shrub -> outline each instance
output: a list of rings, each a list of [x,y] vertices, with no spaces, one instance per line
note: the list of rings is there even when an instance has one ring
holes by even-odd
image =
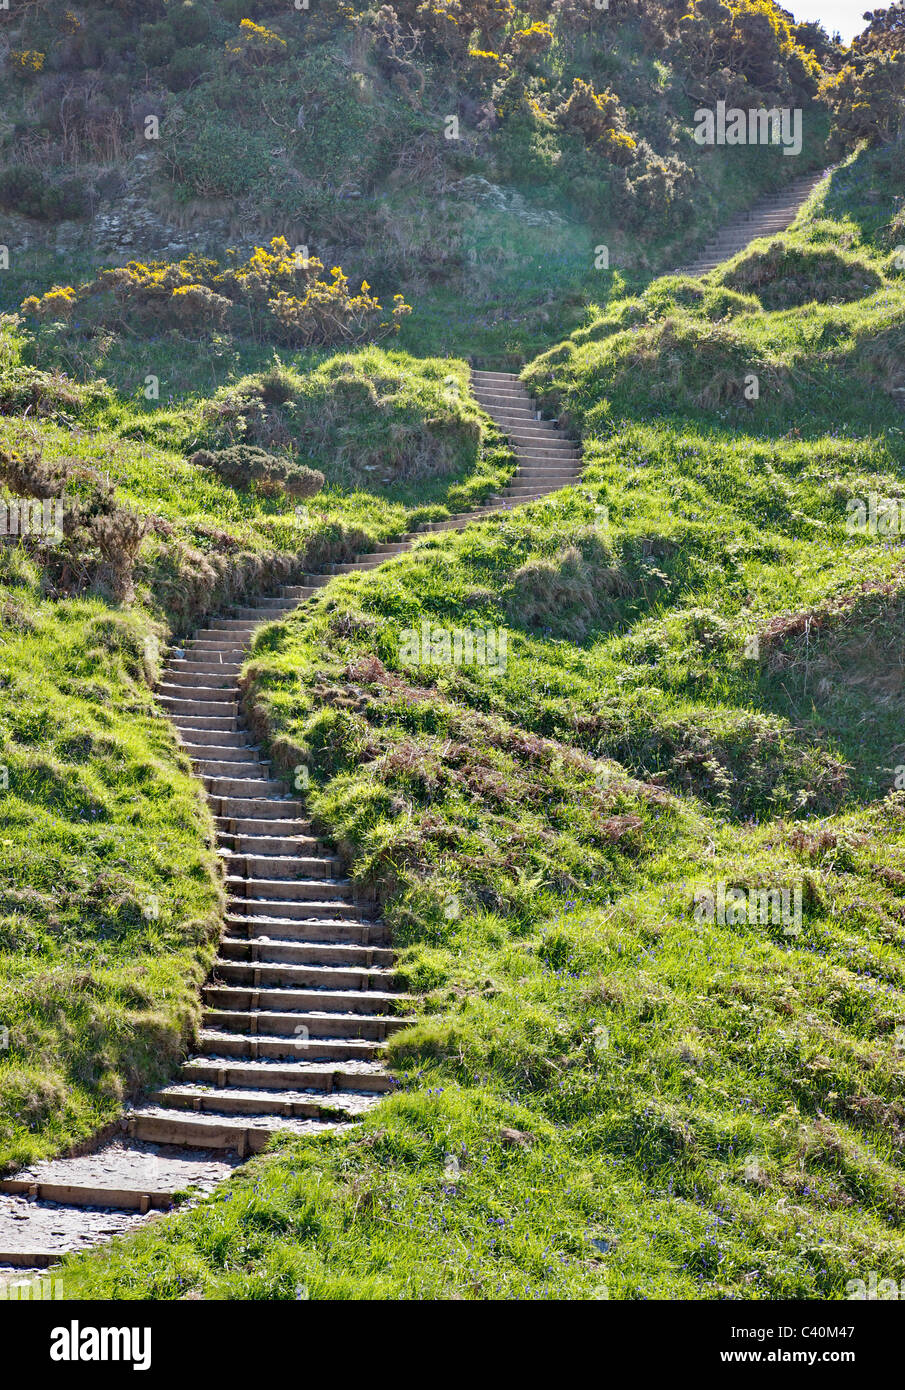
[[[0,478],[22,496],[43,499],[66,496],[62,544],[40,549],[47,575],[58,588],[71,593],[93,584],[108,588],[117,602],[130,603],[134,597],[134,569],[141,543],[148,530],[146,520],[116,503],[112,485],[89,466],[58,460],[47,464],[38,453],[19,455],[0,450]]]
[[[125,509],[118,508],[113,511],[92,516],[88,524],[89,535],[102,556],[106,573],[99,576],[102,580],[108,577],[113,596],[120,603],[130,603],[134,597],[134,584],[133,579],[135,563],[141,543],[148,529],[144,519]]]
[[[535,22],[525,28],[515,31],[511,39],[511,46],[513,53],[522,56],[536,56],[545,52],[551,47],[553,40],[553,33],[549,25],[543,22]]]
[[[257,447],[246,445],[235,445],[214,451],[203,450],[195,452],[190,458],[190,463],[213,470],[227,484],[236,488],[246,488],[255,483],[263,495],[276,495],[281,492],[298,499],[314,496],[322,487],[325,480],[321,472],[276,457]]]
[[[350,294],[348,280],[339,267],[333,267],[331,282],[317,281],[312,283],[302,299],[281,291],[268,304],[283,341],[294,346],[307,346],[320,342],[360,342],[367,338],[376,340],[398,330],[401,319],[411,311],[401,294],[394,295],[394,306],[388,319],[381,319],[382,309],[378,300],[371,294],[368,283],[363,281],[360,295]]]
[[[82,217],[87,210],[88,198],[84,183],[77,176],[65,176],[54,179],[32,168],[22,165],[12,165],[0,171],[0,208],[44,220],[57,220]]]
[[[555,111],[557,122],[563,130],[576,132],[583,136],[587,145],[606,156],[613,164],[622,165],[632,162],[637,143],[625,130],[621,107],[617,96],[609,91],[597,94],[591,85],[576,77],[569,98]]]
[[[905,131],[905,52],[877,52],[866,56],[857,56],[837,73],[827,76],[820,88],[820,95],[831,111],[833,121],[832,132],[837,148],[852,148],[864,139],[874,144],[893,140],[899,132]]]
[[[356,342],[381,338],[397,331],[403,317],[412,311],[400,294],[395,295],[392,308],[387,315],[366,281],[355,295],[340,267],[333,267],[330,281],[318,277],[324,266],[319,259],[294,256],[284,238],[273,238],[269,249],[258,247],[247,262],[222,270],[216,261],[191,255],[175,263],[131,261],[124,266],[106,269],[76,291],[69,287],[56,287],[40,299],[30,295],[22,304],[23,312],[42,318],[69,314],[76,305],[85,305],[100,322],[118,323],[127,309],[129,318],[143,317],[180,330],[194,325],[206,330],[223,324],[233,305],[241,310],[240,317],[254,329],[261,328],[288,344],[299,346]]]
[[[55,319],[66,318],[71,314],[77,304],[77,295],[74,288],[55,285],[41,297],[29,296],[22,304],[23,311],[40,318]]]
[[[287,44],[281,37],[264,26],[255,24],[251,19],[243,18],[240,23],[239,35],[226,43],[226,51],[229,58],[247,68],[260,67],[280,60],[286,56]]]

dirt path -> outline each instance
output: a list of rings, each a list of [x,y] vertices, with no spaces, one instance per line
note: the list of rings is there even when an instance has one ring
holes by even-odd
[[[174,1194],[191,1186],[204,1193],[249,1155],[263,1149],[274,1132],[312,1133],[350,1122],[372,1106],[394,1083],[380,1061],[389,1033],[410,1023],[410,1001],[394,989],[393,956],[385,924],[366,915],[338,859],[315,837],[300,800],[270,773],[270,767],[243,721],[238,680],[255,629],[303,605],[337,574],[365,572],[411,549],[425,532],[453,529],[552,492],[578,478],[580,450],[549,421],[541,420],[523,384],[511,373],[473,372],[475,397],[509,437],[519,466],[505,489],[474,512],[452,516],[357,558],[209,622],[170,653],[157,694],[207,791],[225,871],[227,907],[218,957],[203,992],[205,1009],[198,1051],[184,1063],[178,1079],[123,1115],[121,1136],[89,1155],[43,1162],[0,1183],[0,1279],[52,1266],[64,1251],[79,1250],[134,1229],[171,1207]]]

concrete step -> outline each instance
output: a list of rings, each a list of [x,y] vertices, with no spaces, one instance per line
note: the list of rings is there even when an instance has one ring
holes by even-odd
[[[369,1107],[368,1100],[373,1104],[377,1097],[373,1095],[361,1097],[365,1103],[354,1104],[354,1093],[333,1092],[328,1101],[325,1096],[303,1090],[268,1090],[256,1088],[209,1087],[202,1084],[187,1082],[173,1084],[157,1092],[151,1097],[152,1103],[167,1109],[177,1109],[191,1112],[212,1113],[222,1116],[266,1116],[277,1122],[283,1119],[325,1119],[340,1122]]]
[[[274,797],[219,795],[213,798],[210,810],[215,818],[270,820],[283,820],[302,816],[303,808],[299,801],[286,797]]]
[[[143,1214],[151,1209],[168,1210],[173,1204],[174,1193],[139,1187],[125,1188],[81,1184],[23,1180],[8,1178],[0,1180],[0,1193],[25,1196],[35,1200],[69,1206],[105,1207],[138,1211]],[[0,1265],[8,1261],[0,1252]],[[60,1259],[60,1251],[54,1258]]]
[[[186,1082],[204,1086],[215,1086],[220,1090],[233,1088],[244,1089],[311,1091],[329,1094],[339,1091],[354,1091],[381,1094],[394,1088],[394,1081],[387,1073],[373,1064],[363,1061],[344,1067],[339,1063],[304,1061],[291,1062],[265,1058],[250,1060],[219,1059],[198,1057],[184,1064],[181,1075]]]
[[[316,594],[316,589],[312,586],[305,585],[301,586],[286,586],[283,591],[283,595],[286,601],[297,604],[311,598]]]
[[[341,901],[351,898],[351,886],[348,879],[342,878],[331,879],[322,877],[302,879],[262,878],[247,879],[227,872],[225,879],[225,887],[233,900],[247,902],[254,900],[278,901],[282,906],[285,902],[305,898],[315,901]]]
[[[300,835],[288,837],[239,835],[224,831],[218,831],[218,844],[224,850],[235,856],[256,858],[268,856],[285,857],[316,855],[321,849],[321,843],[317,837]],[[334,872],[338,873],[342,870],[338,866]]]
[[[159,695],[158,700],[171,715],[190,716],[199,716],[207,722],[207,716],[211,719],[231,718],[234,726],[238,716],[238,703],[235,697],[230,701],[179,697],[168,694]]]
[[[263,935],[242,939],[225,936],[220,941],[221,958],[232,963],[245,964],[263,963],[270,965],[335,965],[345,968],[359,966],[369,969],[375,966],[385,970],[392,966],[394,953],[387,948],[334,941],[288,940],[274,941]]]
[[[329,566],[328,575],[335,576],[358,573],[375,569],[385,562],[385,557],[378,555],[357,561]]]
[[[388,930],[384,925],[363,921],[351,910],[335,916],[330,913],[293,917],[269,916],[265,914],[250,914],[240,911],[229,911],[225,918],[225,934],[221,941],[231,940],[235,941],[260,939],[297,941],[302,933],[307,940],[373,945],[385,944],[389,938]]]
[[[227,634],[221,637],[195,637],[188,639],[181,649],[189,656],[215,660],[227,660],[234,656],[236,660],[241,662],[247,655],[247,646],[238,644],[236,639]]]
[[[234,620],[239,621],[249,620],[257,625],[279,620],[292,612],[297,605],[291,602],[269,609],[238,608],[233,615]]]
[[[221,715],[210,717],[203,715],[182,714],[170,712],[170,721],[182,736],[197,736],[207,731],[213,738],[220,734],[237,732],[239,728],[238,715]]]
[[[225,983],[204,985],[203,990],[204,1003],[212,1008],[229,1010],[306,1013],[321,1011],[350,1014],[390,1014],[407,1002],[404,995],[383,991],[339,990],[270,986],[250,987]]]
[[[199,652],[189,648],[182,657],[171,655],[168,659],[165,667],[166,671],[202,674],[209,672],[214,674],[236,676],[241,670],[245,654],[239,654],[233,659],[226,659],[221,653]]]
[[[237,741],[233,744],[225,743],[198,743],[185,739],[181,740],[183,749],[194,761],[207,762],[237,766],[249,763],[249,757],[255,753],[254,745],[244,740],[247,736],[237,734],[233,736]],[[222,740],[230,736],[221,734],[208,734],[209,739],[218,738]]]
[[[187,687],[177,681],[163,680],[158,687],[159,696],[179,700],[185,700],[189,698],[209,704],[234,704],[237,699],[237,688],[234,680],[222,685],[215,684],[205,685],[198,683]]]
[[[233,818],[225,816],[216,816],[215,823],[219,831],[233,835],[263,836],[292,839],[297,835],[303,839],[310,837],[311,833],[310,822],[299,819],[287,818],[283,819],[247,818]]]
[[[179,728],[180,739],[185,749],[206,747],[219,750],[230,750],[243,751],[247,754],[249,750],[257,747],[251,734],[244,730],[212,730],[206,727],[190,728]]]
[[[329,1013],[319,1009],[315,1012],[282,1012],[263,1009],[252,1013],[227,1008],[206,1010],[203,1016],[204,1027],[223,1031],[235,1029],[239,1036],[251,1041],[273,1039],[305,1047],[320,1042],[332,1043],[345,1041],[381,1043],[394,1032],[413,1025],[417,1021],[414,1017],[370,1014]]]
[[[301,922],[333,922],[356,921],[362,916],[355,904],[349,900],[306,898],[290,899],[230,897],[227,902],[227,922],[252,920],[256,922],[257,930],[271,934],[277,924],[283,923],[296,925]],[[256,885],[254,881],[248,881],[248,887],[253,890]]]
[[[277,879],[329,878],[334,883],[342,873],[342,862],[336,857],[316,856],[250,854],[222,848],[220,854],[229,876],[266,881]]]
[[[284,1036],[261,1036],[244,1032],[228,1032],[215,1027],[202,1029],[198,1038],[203,1053],[236,1058],[258,1059],[349,1060],[378,1060],[385,1047],[383,1042],[358,1039],[302,1037],[298,1035]],[[246,1027],[250,1015],[238,1014],[225,1016],[230,1019],[243,1020]]]
[[[208,794],[219,801],[224,798],[239,799],[243,798],[256,799],[263,799],[269,796],[276,798],[284,794],[285,790],[282,783],[262,777],[251,776],[209,775],[202,773],[202,779]]]
[[[197,757],[191,754],[193,765],[204,780],[240,779],[243,784],[262,783],[269,784],[269,763],[256,761],[233,762],[229,760],[224,761],[211,756]]]
[[[268,1146],[274,1133],[283,1130],[299,1134],[326,1133],[335,1128],[335,1122],[322,1122],[312,1119],[301,1121],[278,1116],[252,1117],[239,1117],[234,1114],[182,1113],[178,1110],[156,1105],[147,1105],[130,1113],[127,1119],[127,1133],[134,1138],[154,1143],[235,1151],[240,1158],[261,1152]]]

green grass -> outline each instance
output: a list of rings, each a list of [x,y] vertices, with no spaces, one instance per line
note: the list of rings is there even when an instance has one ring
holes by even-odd
[[[171,727],[152,700],[148,682],[157,674],[159,627],[145,611],[119,612],[97,597],[51,602],[42,597],[37,570],[15,549],[0,549],[2,633],[0,644],[0,841],[3,869],[0,891],[0,1015],[7,1045],[0,1055],[0,1166],[5,1170],[84,1139],[120,1115],[123,1100],[171,1073],[200,1018],[198,994],[219,930],[222,897],[212,845],[212,828],[201,791]]]

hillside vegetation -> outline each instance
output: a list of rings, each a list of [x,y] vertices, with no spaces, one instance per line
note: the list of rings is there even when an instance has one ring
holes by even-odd
[[[0,230],[12,256],[1,287],[10,309],[38,285],[76,290],[113,266],[249,251],[277,235],[348,276],[353,296],[364,279],[383,306],[402,292],[414,311],[403,327],[403,345],[424,355],[534,352],[574,324],[584,296],[608,291],[613,274],[662,268],[722,216],[822,161],[827,111],[815,100],[824,64],[835,65],[841,55],[817,26],[798,25],[767,0],[697,1],[561,0],[399,0],[393,5],[316,1],[295,10],[279,0],[87,0],[67,10],[39,0],[0,14],[6,44],[5,124],[0,133]],[[703,148],[693,141],[693,111],[721,100],[743,106],[795,106],[804,112],[804,148],[796,159],[759,146]],[[183,323],[223,317],[223,296],[193,269],[176,301]],[[299,332],[298,309],[284,306],[276,324],[282,336]],[[328,270],[320,298],[335,292]]]
[[[354,1131],[282,1142],[193,1209],[65,1265],[66,1292],[87,1297],[396,1298],[844,1298],[848,1279],[901,1273],[903,1245],[905,813],[902,479],[905,466],[905,237],[901,5],[875,16],[850,51],[766,1],[412,0],[289,8],[282,0],[83,0],[69,10],[38,0],[0,13],[0,248],[0,501],[63,507],[60,536],[0,540],[0,1169],[66,1150],[119,1119],[124,1103],[172,1076],[199,1028],[199,993],[223,919],[222,883],[202,787],[152,695],[166,649],[209,614],[486,501],[513,475],[513,450],[470,393],[467,359],[519,368],[544,410],[583,443],[582,481],[537,503],[434,537],[370,574],[338,578],[289,620],[260,629],[241,679],[246,715],[279,769],[309,768],[308,813],[392,927],[399,980],[420,1023],[391,1038],[395,1090]],[[832,157],[839,164],[789,232],[756,242],[700,280],[666,273],[731,215]],[[801,110],[803,150],[696,144],[693,113],[716,104]]]

